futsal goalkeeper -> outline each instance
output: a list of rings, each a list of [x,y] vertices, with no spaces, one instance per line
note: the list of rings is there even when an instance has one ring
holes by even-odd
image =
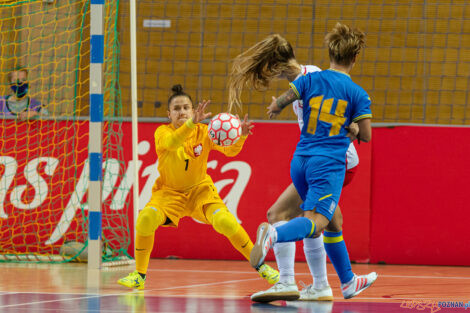
[[[159,160],[158,169],[160,175],[153,186],[151,199],[137,217],[135,250],[136,270],[125,277],[118,280],[118,283],[127,287],[140,289],[144,288],[150,256],[154,243],[154,233],[159,226],[166,226],[177,227],[179,222],[182,217],[188,216],[204,223],[212,225],[215,231],[227,237],[233,246],[248,260],[253,244],[246,232],[226,206],[220,197],[211,178],[207,173],[207,165],[208,155],[211,150],[216,150],[229,157],[237,155],[241,150],[246,139],[254,126],[251,121],[247,121],[247,115],[241,123],[242,137],[234,144],[227,147],[218,146],[212,142],[207,134],[207,125],[199,123],[212,114],[204,112],[210,101],[202,101],[195,110],[191,97],[183,91],[181,85],[174,85],[172,89],[172,94],[168,100],[168,116],[170,120],[169,124],[158,127],[155,133],[155,142],[157,155]],[[255,269],[260,275],[270,283],[275,284],[279,279],[279,273],[264,263]]]

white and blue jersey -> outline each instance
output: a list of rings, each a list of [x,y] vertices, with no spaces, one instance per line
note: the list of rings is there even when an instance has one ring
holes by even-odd
[[[330,69],[323,71],[310,73],[300,77],[289,85],[303,102],[303,125],[299,142],[296,148],[291,164],[291,178],[299,194],[304,202],[301,207],[305,210],[314,210],[331,220],[339,200],[344,179],[345,169],[345,156],[351,141],[347,136],[348,131],[344,128],[352,122],[356,122],[365,118],[371,118],[370,99],[366,92],[359,86],[353,82],[348,74]]]

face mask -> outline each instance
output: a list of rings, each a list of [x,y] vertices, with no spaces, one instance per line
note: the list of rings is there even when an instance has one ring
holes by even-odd
[[[29,85],[28,82],[23,82],[17,81],[17,83],[14,83],[10,86],[12,90],[17,98],[23,98],[28,92]]]

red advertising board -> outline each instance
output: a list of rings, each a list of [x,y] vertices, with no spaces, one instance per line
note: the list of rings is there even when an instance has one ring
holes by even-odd
[[[0,212],[0,243],[4,251],[56,253],[64,240],[83,240],[85,235],[83,229],[87,212],[88,167],[87,162],[88,122],[50,121],[18,122],[6,119],[0,128],[2,134],[1,165]],[[254,240],[258,224],[266,220],[266,211],[290,183],[289,170],[291,158],[299,136],[297,124],[275,123],[256,123],[254,134],[248,138],[242,151],[237,157],[229,158],[216,151],[212,152],[209,159],[208,170],[228,208],[237,218]],[[133,230],[132,195],[132,167],[131,123],[106,125],[105,130],[113,126],[115,131],[104,136],[103,199],[104,228],[123,226],[127,216]],[[161,227],[156,233],[156,244],[152,256],[206,259],[240,259],[244,258],[229,244],[227,239],[213,230],[211,226],[202,224],[190,218],[183,218],[178,229]],[[340,204],[344,215],[344,232],[352,260],[367,261],[369,257],[369,235],[370,146],[364,144],[357,147],[361,159],[358,171],[352,183],[344,189]],[[140,209],[150,199],[152,186],[158,175],[154,141],[154,130],[161,124],[153,123],[139,123],[139,162]],[[119,143],[122,137],[122,151],[111,148]],[[298,259],[303,259],[303,250],[298,248]],[[110,216],[121,216],[110,220],[106,220]],[[120,231],[119,236],[127,236],[125,232]],[[133,245],[128,250],[133,255]],[[114,240],[106,234],[107,239]]]
[[[468,200],[470,169],[468,165],[470,152],[470,128],[458,127],[403,127],[374,128],[372,171],[372,192],[371,245],[372,262],[384,262],[388,264],[470,265],[470,242],[468,238],[468,226],[470,218],[470,212],[468,208]]]
[[[373,128],[373,143],[356,145],[360,161],[354,180],[343,191],[340,202],[344,218],[344,237],[352,260],[359,262],[383,262],[395,264],[469,265],[468,245],[466,226],[469,216],[466,203],[469,171],[467,164],[470,151],[470,128],[430,127],[397,127],[393,128]],[[88,121],[38,121],[20,122],[12,120],[3,120],[0,127],[0,246],[2,253],[26,252],[57,253],[64,240],[84,240],[87,208],[88,172]],[[237,218],[253,240],[258,224],[266,220],[266,211],[290,183],[289,170],[291,157],[299,136],[298,125],[283,123],[256,123],[254,131],[237,157],[229,158],[215,151],[209,157],[208,170],[228,208]],[[133,172],[130,121],[119,124],[105,124],[105,130],[113,126],[113,132],[105,132],[103,151],[103,224],[105,237],[117,246],[133,237],[127,231],[127,222],[133,230],[132,195],[132,182]],[[157,230],[153,257],[174,257],[201,259],[244,259],[224,237],[210,227],[185,217],[178,228],[161,228]],[[139,164],[140,208],[149,200],[152,186],[158,175],[153,133],[160,123],[139,123]],[[303,251],[298,243],[297,260],[303,260]],[[132,242],[129,251],[133,255]],[[271,253],[267,260],[274,259]]]
[[[87,235],[83,233],[84,219],[81,203],[85,202],[86,186],[79,183],[83,168],[88,155],[87,149],[88,143],[88,122],[55,121],[34,121],[24,122],[12,120],[2,120],[0,127],[1,138],[0,147],[0,246],[3,253],[25,252],[56,253],[64,240],[85,240]]]
[[[257,227],[260,223],[266,221],[266,212],[282,192],[290,183],[290,161],[299,137],[299,130],[297,124],[276,123],[256,123],[253,135],[249,137],[239,155],[231,159],[216,151],[210,152],[208,173],[212,177],[221,196],[231,210],[254,241]],[[199,223],[190,218],[183,218],[178,229],[162,227],[157,230],[153,257],[172,257],[204,259],[244,259],[231,245],[227,239],[213,230],[211,226]],[[344,232],[352,260],[363,262],[369,260],[370,145],[362,144],[357,147],[361,159],[359,169],[350,185],[345,188],[340,203],[344,216]],[[147,147],[139,157],[143,164],[140,171],[140,208],[150,197],[150,188],[158,174],[156,170],[156,158],[153,135],[159,124],[147,123],[139,123],[139,143]],[[130,147],[130,136],[124,136],[124,146]],[[304,260],[301,244],[297,254],[299,260]],[[130,124],[123,124],[124,132],[130,131]],[[272,253],[267,259],[273,259]],[[129,154],[131,149],[126,149]]]
[[[64,241],[86,241],[87,218],[88,213],[87,194],[89,181],[88,150],[88,121],[42,121],[36,120],[26,121],[2,120],[0,127],[1,138],[0,147],[0,246],[2,253],[12,254],[23,253],[57,254]],[[128,168],[120,159],[123,153],[117,148],[121,141],[120,124],[104,123],[103,168],[103,234],[111,248],[121,248],[130,237],[127,226],[127,213],[123,210],[126,199],[126,188],[122,188],[125,182],[120,178]]]

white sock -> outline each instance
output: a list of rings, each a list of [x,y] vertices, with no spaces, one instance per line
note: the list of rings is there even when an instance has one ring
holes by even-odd
[[[295,284],[295,273],[294,269],[295,257],[295,253],[296,247],[295,242],[283,242],[281,243],[275,243],[273,247],[274,252],[276,260],[280,274],[280,282],[286,284]],[[281,221],[273,224],[274,227],[278,227],[288,222],[286,221]]]
[[[328,283],[326,265],[326,252],[324,248],[323,235],[318,236],[320,237],[314,238],[306,238],[303,240],[304,244],[304,251],[307,262],[311,273],[313,278],[313,287],[316,289],[321,289],[329,285]]]

